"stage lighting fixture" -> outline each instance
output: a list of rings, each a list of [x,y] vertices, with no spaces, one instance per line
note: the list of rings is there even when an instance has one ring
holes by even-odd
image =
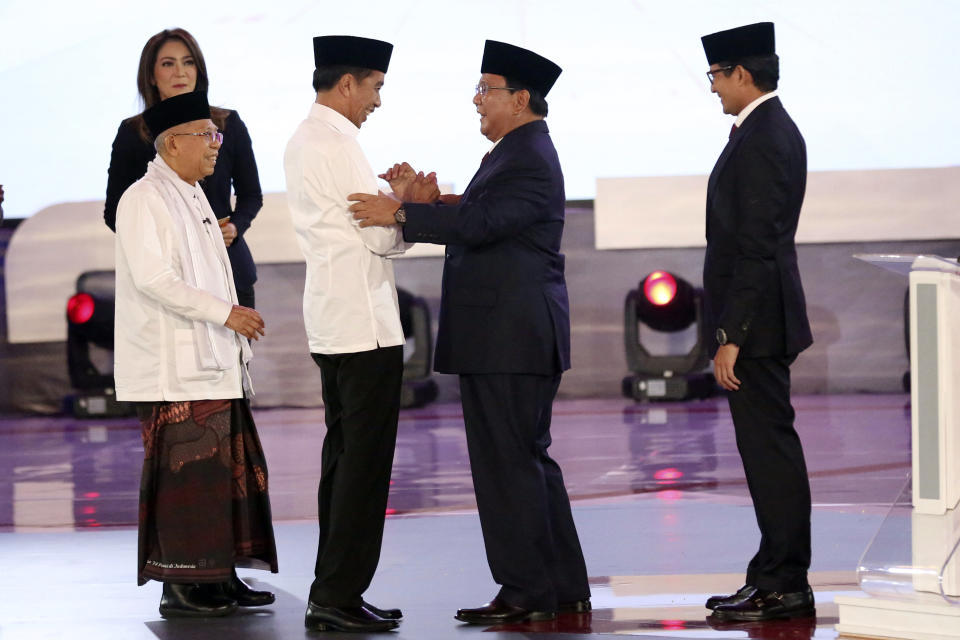
[[[404,346],[404,365],[401,395],[401,407],[407,408],[423,406],[436,399],[438,392],[437,382],[431,378],[432,366],[432,336],[429,306],[424,298],[415,296],[406,290],[397,288],[401,324],[406,342]]]
[[[132,411],[129,404],[116,401],[112,369],[105,363],[111,360],[114,342],[114,271],[92,271],[83,273],[77,280],[76,293],[67,300],[66,310],[67,330],[67,361],[69,378],[75,392],[66,398],[67,404],[74,416],[82,417],[130,415]],[[97,349],[102,357],[95,358],[93,348]],[[99,367],[95,360],[101,361]]]
[[[702,398],[712,395],[717,388],[712,374],[702,372],[709,360],[706,347],[708,338],[704,336],[702,292],[684,280],[667,271],[654,271],[645,277],[636,289],[629,291],[625,301],[624,320],[625,350],[628,367],[632,373],[623,380],[623,395],[639,400],[681,400],[693,397]],[[660,334],[692,334],[694,344],[686,353],[652,354],[641,341],[641,324]]]

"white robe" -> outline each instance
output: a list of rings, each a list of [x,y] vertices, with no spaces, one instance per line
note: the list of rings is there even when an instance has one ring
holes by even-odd
[[[245,364],[252,357],[248,341],[223,325],[237,300],[229,259],[215,217],[199,184],[186,183],[158,155],[148,166],[147,174],[127,189],[118,204],[116,230],[116,291],[114,371],[118,401],[173,401],[240,398],[250,383]]]

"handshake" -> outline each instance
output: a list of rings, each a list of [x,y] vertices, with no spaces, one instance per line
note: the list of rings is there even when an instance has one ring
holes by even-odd
[[[425,175],[422,171],[418,173],[406,162],[394,165],[378,177],[389,183],[395,197],[402,202],[430,203],[438,200],[441,194],[438,186],[435,172],[431,172]]]
[[[378,176],[390,184],[393,194],[388,195],[381,192],[377,195],[355,193],[348,195],[348,200],[355,202],[349,208],[356,220],[360,221],[359,227],[380,226],[388,226],[396,223],[395,213],[399,210],[403,202],[418,203],[440,203],[450,205],[458,204],[461,196],[450,194],[441,194],[438,186],[435,172],[428,173],[416,172],[407,162],[393,165],[393,166]]]

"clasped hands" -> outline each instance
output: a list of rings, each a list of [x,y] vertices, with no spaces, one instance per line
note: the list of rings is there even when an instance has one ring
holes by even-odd
[[[427,173],[417,172],[406,162],[394,165],[378,177],[389,183],[393,191],[392,196],[380,192],[376,195],[357,193],[350,194],[347,199],[355,203],[349,207],[355,218],[360,221],[359,227],[380,226],[389,226],[396,223],[395,214],[403,202],[424,203],[443,202],[447,204],[454,204],[459,201],[459,196],[441,196],[435,172]]]

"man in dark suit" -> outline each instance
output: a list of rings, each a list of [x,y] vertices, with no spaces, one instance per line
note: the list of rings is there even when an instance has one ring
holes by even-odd
[[[810,491],[801,442],[794,428],[794,412],[790,400],[790,364],[812,341],[797,262],[795,236],[806,183],[806,152],[803,138],[777,97],[778,65],[772,23],[758,23],[704,36],[702,40],[710,68],[711,91],[719,95],[724,113],[738,117],[728,142],[709,177],[706,212],[706,252],[703,277],[708,318],[716,334],[714,365],[717,382],[727,390],[738,445],[761,534],[760,548],[747,567],[746,584],[733,595],[712,597],[706,602],[715,617],[727,620],[760,620],[814,615],[814,599],[806,576],[810,563]]]
[[[358,203],[352,207],[363,226],[402,224],[405,241],[447,244],[435,362],[436,371],[459,374],[466,433],[475,490],[487,556],[492,575],[502,589],[485,607],[458,610],[456,618],[467,623],[484,624],[553,619],[558,611],[589,612],[589,589],[583,556],[559,466],[549,455],[551,410],[563,371],[570,367],[569,309],[561,247],[566,198],[561,167],[544,119],[547,114],[546,96],[562,69],[534,52],[501,42],[487,41],[474,103],[480,116],[480,133],[495,143],[461,197],[440,197],[422,175],[407,181],[395,172],[386,174],[403,203],[384,196],[351,195]],[[425,186],[426,199],[418,196],[418,186]]]

